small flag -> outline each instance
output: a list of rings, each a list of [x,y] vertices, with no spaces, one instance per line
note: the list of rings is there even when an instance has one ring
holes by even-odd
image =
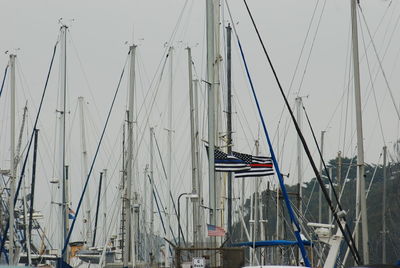
[[[223,228],[213,225],[207,224],[208,236],[224,236],[225,234],[225,230]]]
[[[242,160],[232,155],[229,155],[216,148],[215,149],[214,153],[215,163],[215,171],[222,172],[234,172],[246,170],[249,170],[250,168],[249,164],[248,164]],[[208,146],[206,146],[207,153],[208,155]]]
[[[72,220],[75,219],[75,211],[70,208],[69,207],[69,211],[68,218]]]
[[[257,177],[273,175],[274,174],[273,165],[272,161],[270,157],[260,156],[252,156],[252,155],[235,152],[233,152],[233,155],[238,158],[242,160],[250,166],[250,169],[246,170],[240,171],[235,172],[235,177]]]

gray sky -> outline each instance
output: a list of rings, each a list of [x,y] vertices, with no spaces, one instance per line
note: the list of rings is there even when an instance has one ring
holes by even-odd
[[[149,87],[152,79],[160,80],[160,73],[155,74],[170,40],[175,47],[174,66],[174,133],[173,195],[190,190],[189,136],[186,45],[192,47],[198,80],[205,79],[205,1],[183,0],[155,1],[0,1],[0,52],[17,48],[19,70],[17,74],[18,114],[20,120],[24,103],[28,99],[29,114],[28,127],[32,127],[32,122],[39,102],[53,47],[59,35],[58,18],[72,19],[68,44],[69,136],[71,141],[68,156],[73,184],[72,197],[75,208],[80,191],[81,163],[80,157],[79,118],[76,112],[77,96],[85,96],[87,103],[88,146],[90,162],[127,54],[128,46],[125,42],[138,44],[137,108],[140,112],[138,137],[141,141],[138,159],[138,172],[143,180],[143,170],[148,161],[148,128],[145,124],[152,98],[143,99],[147,91],[151,97],[156,93],[156,86]],[[267,1],[249,0],[249,4],[285,90],[288,91],[314,9],[318,5],[288,100],[293,104],[296,95],[305,96],[304,103],[318,137],[321,130],[326,130],[326,159],[333,158],[340,149],[345,157],[355,154],[354,102],[349,64],[350,34],[349,1],[339,0],[300,1],[292,0]],[[270,134],[274,139],[275,148],[279,155],[283,173],[293,174],[287,182],[295,183],[296,139],[286,110],[279,125],[279,119],[283,103],[242,2],[228,1],[243,45]],[[398,138],[399,122],[386,85],[377,65],[377,59],[364,22],[360,17],[360,42],[362,98],[365,105],[363,114],[366,161],[376,163],[383,145],[378,116],[382,119],[382,129],[388,146]],[[400,37],[397,26],[400,14],[399,1],[368,0],[360,2],[371,33],[375,33],[374,40],[397,105],[399,98],[398,56]],[[233,49],[235,109],[237,113],[235,120],[235,145],[238,150],[250,153],[258,133],[259,122],[235,41]],[[57,54],[40,123],[41,158],[40,181],[44,195],[50,192],[49,178],[54,176],[55,113],[59,78],[59,57]],[[126,103],[127,81],[125,76],[105,141],[94,170],[96,177],[101,169],[106,167],[114,172],[110,183],[115,193],[120,166],[121,130]],[[166,148],[166,107],[169,68],[167,63],[148,123],[156,128],[156,134],[162,150]],[[0,133],[1,169],[9,164],[9,133]],[[7,129],[9,112],[7,87],[0,101],[1,130]],[[371,88],[366,58],[369,63],[372,76],[378,74],[374,87],[379,112],[378,114]],[[309,130],[304,119],[304,132],[315,155]],[[48,198],[41,197],[38,206],[49,210]],[[1,72],[7,63],[8,55],[0,56]],[[260,133],[262,152],[267,153],[264,135]],[[304,159],[305,177],[312,176],[309,166]],[[222,23],[226,24],[230,20],[224,7]],[[161,165],[157,159],[157,174],[161,176]],[[91,186],[93,200],[97,177]],[[363,38],[368,49],[365,57]],[[181,21],[176,23],[185,5]],[[199,95],[204,98],[204,84]],[[348,114],[346,131],[345,126],[346,110]],[[207,138],[205,128],[201,137]],[[290,125],[287,137],[283,134]],[[160,189],[164,183],[160,177]],[[175,26],[176,33],[171,41]]]

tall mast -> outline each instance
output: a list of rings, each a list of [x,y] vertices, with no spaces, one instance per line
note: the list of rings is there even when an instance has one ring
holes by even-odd
[[[190,131],[191,137],[191,151],[192,173],[192,193],[198,194],[197,166],[196,157],[196,152],[195,145],[196,147],[195,118],[194,98],[193,85],[192,62],[191,48],[189,47],[187,48],[188,54],[188,62],[189,84],[189,88],[190,110],[190,123],[191,133]],[[198,206],[199,198],[195,199],[191,199],[192,203],[193,219],[193,227],[192,234],[193,232],[193,237],[192,241],[194,245],[196,245],[198,236],[196,225],[198,224]],[[186,238],[189,240],[189,237]],[[188,232],[187,235],[188,237]]]
[[[202,173],[201,169],[200,146],[199,120],[198,96],[198,87],[199,83],[197,79],[193,80],[194,86],[194,95],[193,93],[194,101],[194,116],[195,138],[195,154],[196,164],[197,192],[198,196],[197,203],[197,212],[199,221],[196,224],[198,244],[199,243],[203,242],[203,224],[204,214],[204,210],[200,208],[203,203],[203,194],[202,196],[203,188]]]
[[[146,164],[144,171],[143,182],[143,190],[144,194],[143,196],[142,217],[142,226],[139,226],[142,228],[141,232],[143,235],[143,243],[142,248],[143,252],[148,252],[148,240],[147,223],[148,225],[147,218],[147,212],[148,208],[147,204],[148,192],[148,184],[146,183],[148,179],[148,172],[149,166]],[[148,259],[148,254],[143,254],[143,258],[146,263]]]
[[[215,146],[221,147],[220,133],[222,133],[222,110],[220,88],[220,68],[222,57],[220,53],[220,16],[221,10],[220,0],[213,0],[213,9],[214,17],[213,21],[214,29],[214,57],[213,61],[214,73],[213,86],[215,106],[214,108],[215,116],[214,118],[215,122],[215,128],[214,132],[215,138]],[[222,177],[222,173],[215,173],[216,212],[216,224],[219,226],[224,226],[224,209],[225,201],[224,197],[226,196],[226,192],[225,187],[222,187],[223,183],[223,178],[226,179],[226,176]],[[217,244],[221,244],[223,237],[216,237]]]
[[[333,221],[332,212],[329,208],[328,219],[328,224],[332,224]],[[329,185],[329,197],[332,201],[332,197],[333,187],[332,189],[333,184],[331,185]],[[329,176],[333,182],[333,168],[331,167],[329,167]]]
[[[253,243],[258,240],[259,224],[260,220],[259,219],[259,204],[260,198],[259,194],[260,178],[258,177],[254,179],[254,209],[253,238]],[[259,142],[257,139],[255,142],[256,151],[256,155],[259,155]],[[257,255],[256,257],[257,251],[255,247],[254,246],[253,255],[254,253],[253,261],[253,263],[255,259],[256,260],[258,265]],[[256,263],[251,264],[255,266]]]
[[[102,201],[103,219],[103,245],[106,246],[108,241],[107,236],[107,188],[107,169],[103,169],[103,197]]]
[[[382,198],[383,196],[382,205],[382,263],[386,265],[387,260],[386,259],[386,232],[387,234],[386,227],[386,198],[387,178],[387,148],[385,145],[383,148],[383,191]]]
[[[354,79],[355,102],[356,110],[357,141],[357,191],[359,199],[356,203],[360,203],[360,210],[358,204],[356,211],[357,212],[356,217],[357,219],[361,209],[362,231],[362,238],[363,256],[364,264],[369,264],[368,232],[366,202],[365,189],[364,156],[363,136],[362,121],[362,111],[360,87],[359,55],[358,50],[358,41],[357,18],[357,8],[358,0],[351,0],[351,9],[352,31],[352,43],[353,57]]]
[[[149,172],[151,189],[150,200],[150,230],[149,228],[150,236],[150,252],[151,260],[150,259],[151,263],[153,259],[154,242],[154,192],[153,163],[153,159],[154,145],[153,143],[154,129],[152,126],[150,129],[150,161]]]
[[[127,180],[125,192],[126,197],[125,200],[126,204],[125,206],[127,223],[123,226],[125,227],[124,234],[124,242],[123,267],[128,267],[130,261],[133,268],[135,264],[135,242],[132,238],[135,231],[132,224],[135,220],[132,217],[132,193],[133,171],[133,123],[134,119],[133,117],[134,101],[135,79],[135,58],[136,46],[132,45],[130,48],[130,66],[129,89],[129,95],[128,118],[128,141],[127,164],[126,168],[127,172]]]
[[[167,138],[168,142],[167,147],[168,145],[167,152],[168,153],[167,160],[167,176],[168,190],[167,197],[168,203],[166,212],[167,214],[167,239],[171,240],[172,236],[170,227],[171,227],[172,202],[171,198],[172,188],[172,129],[173,107],[173,50],[174,50],[173,46],[170,46],[168,56],[169,54],[170,70],[169,90],[168,95],[168,126],[167,128],[168,134]],[[170,260],[169,243],[165,240],[165,267],[170,267]]]
[[[226,36],[227,42],[227,67],[226,65],[227,71],[227,146],[227,150],[228,154],[232,154],[232,104],[231,100],[232,94],[231,90],[232,90],[231,86],[232,82],[231,75],[231,35],[232,29],[229,23],[226,28],[227,38]],[[227,201],[228,216],[227,223],[228,229],[228,235],[232,237],[232,174],[230,171],[228,174],[227,188],[228,194]]]
[[[14,238],[15,234],[14,223],[14,212],[15,208],[14,206],[14,202],[16,191],[16,172],[15,149],[15,113],[16,94],[15,77],[15,63],[16,55],[12,53],[9,57],[10,75],[11,97],[10,114],[11,118],[10,123],[11,138],[10,145],[11,145],[10,150],[10,188],[9,211],[9,255],[10,265],[15,265],[15,255]]]
[[[207,65],[208,109],[208,125],[209,161],[209,201],[210,213],[209,217],[210,224],[215,225],[216,223],[216,194],[215,187],[216,183],[214,165],[215,158],[214,154],[215,150],[215,116],[214,107],[215,103],[214,98],[215,98],[214,89],[214,22],[214,15],[213,0],[206,0],[206,11],[207,21],[206,25],[207,31]],[[211,238],[213,246],[215,246],[215,237]]]
[[[85,181],[86,177],[88,174],[88,161],[87,157],[88,157],[86,145],[86,131],[85,127],[84,106],[84,97],[80,96],[82,97],[78,97],[79,106],[80,110],[80,114],[81,140],[82,160],[83,168],[82,173],[83,171],[82,178],[83,182]],[[88,187],[86,191],[87,191],[85,197],[85,212],[84,217],[86,220],[84,227],[86,237],[86,241],[92,241],[92,228],[90,204],[90,187]]]
[[[68,27],[62,24],[60,31],[60,40],[61,50],[60,61],[61,85],[59,94],[60,98],[59,109],[58,108],[60,123],[60,146],[59,150],[60,156],[60,164],[59,168],[60,176],[62,179],[62,206],[63,230],[63,234],[61,238],[61,249],[67,237],[69,230],[69,214],[68,185],[68,181],[66,167],[66,156],[65,152],[66,146],[66,141],[65,130],[66,122],[65,118],[66,114],[66,92],[67,88],[66,71],[67,62],[66,55],[66,39]],[[65,262],[68,262],[68,257],[69,253],[68,247],[67,249],[62,257]]]
[[[337,192],[339,193],[341,192],[342,178],[342,171],[341,173],[342,167],[342,162],[341,151],[338,152],[337,167],[338,165],[337,172]]]

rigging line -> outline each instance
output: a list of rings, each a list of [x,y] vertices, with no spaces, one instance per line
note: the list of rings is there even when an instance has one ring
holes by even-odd
[[[366,191],[366,199],[368,198],[376,173],[379,166],[380,165],[376,165],[375,169],[374,170],[373,174],[368,187]],[[355,227],[352,233],[352,237],[354,237],[356,228],[358,228],[358,224],[359,224],[361,218],[361,214],[359,214],[357,218],[355,220]],[[347,259],[349,253],[349,249],[347,249],[345,255],[343,259],[344,264],[345,263]],[[382,156],[382,154],[381,152],[378,159],[378,164]]]
[[[165,216],[167,213],[165,210],[165,206],[163,205],[161,197],[157,188],[156,184],[153,181],[153,186],[154,188],[152,192],[153,192],[154,198],[156,202],[157,207],[160,217],[161,223],[162,221],[162,226],[164,230],[164,234],[166,234],[166,231],[160,208],[158,203],[157,198],[158,197],[162,210],[162,212]],[[177,241],[173,230],[171,226],[169,226],[169,228],[173,237],[175,243],[177,244]],[[149,175],[148,176],[148,177],[151,183],[151,179]],[[181,230],[182,231],[181,227],[179,225],[179,227]]]
[[[78,105],[78,100],[76,100],[76,103],[74,111],[72,118],[72,122],[71,124],[71,119],[69,119],[70,123],[68,137],[67,135],[67,140],[68,142],[66,143],[70,144],[71,142],[72,131],[76,117],[77,113]],[[69,151],[68,153],[70,158],[71,156],[71,146],[69,146]],[[70,116],[69,118],[71,118]],[[69,113],[70,115],[70,112]]]
[[[389,40],[383,52],[383,55],[381,60],[382,62],[385,58],[389,49],[389,47],[392,41],[396,30],[399,24],[400,20],[400,14],[397,18],[395,25],[393,29],[389,38]],[[376,80],[378,76],[379,72],[379,70],[378,69],[375,75],[374,80]],[[388,29],[385,33],[384,38],[385,38],[388,31]],[[368,88],[371,82],[370,80],[367,86]],[[391,75],[393,73],[393,69],[392,71]],[[389,79],[391,77],[390,75]]]
[[[382,73],[382,75],[386,84],[388,90],[390,94],[391,98],[392,101],[397,114],[398,119],[400,120],[400,113],[393,95],[393,93],[391,89],[385,72],[382,65],[382,62],[379,56],[374,42],[369,29],[367,22],[362,9],[361,8],[359,4],[358,3],[358,8],[361,14],[365,25],[374,50],[374,52],[377,58],[378,63]]]
[[[57,44],[58,46],[58,41],[54,44],[53,53],[50,64],[45,83],[41,99],[33,128],[31,135],[29,144],[22,168],[20,177],[16,191],[14,201],[13,199],[14,205],[15,205],[17,201],[19,191],[20,191],[21,186],[24,175],[29,153],[33,140],[35,129],[36,129],[39,117],[43,103],[46,91],[47,91],[47,87],[51,72],[56,52]],[[4,230],[3,234],[4,239],[6,236],[9,228],[9,221],[8,221]],[[1,240],[0,252],[0,256],[4,249],[5,239]]]
[[[237,98],[235,96],[234,101],[235,99],[238,105],[236,106],[240,108],[240,112],[243,113],[244,120],[247,126],[247,129],[251,129],[248,121],[246,117],[245,118],[245,113],[241,104]],[[251,146],[247,137],[246,132],[241,120],[240,119],[238,115],[236,118],[241,128],[246,139],[245,140],[249,148],[251,148]],[[254,137],[253,133],[250,130],[250,135],[252,136],[252,140],[255,140]]]
[[[350,99],[352,96],[352,94],[350,94],[351,73],[349,67],[349,77],[347,87],[347,92],[346,105],[345,114],[344,118],[345,118],[344,128],[343,139],[343,143],[342,152],[345,152],[346,138],[348,122],[347,124],[349,111],[349,103]],[[352,136],[351,139],[350,144],[352,140]],[[352,60],[350,57],[350,61]],[[346,92],[344,92],[343,97],[345,93]],[[340,133],[339,134],[340,136]]]
[[[160,219],[165,236],[167,234],[164,221],[162,217],[162,215],[159,204],[157,198],[156,194],[157,194],[161,204],[161,207],[164,208],[161,202],[162,202],[155,184],[153,183],[154,188],[152,190],[152,194],[156,203],[157,210],[160,217]],[[175,244],[177,244],[177,241],[172,228],[173,227],[169,226],[171,233],[174,239]],[[172,254],[172,250],[169,246],[169,250],[170,254]],[[151,179],[149,175],[148,177],[151,184]],[[164,210],[164,214],[165,214],[165,210]],[[152,213],[154,213],[153,210]]]
[[[156,73],[160,70],[160,75],[156,85],[154,85],[156,87],[156,91],[153,96],[153,99],[155,99],[159,87],[163,76],[169,55],[168,53],[164,56],[163,56],[160,62],[157,70]],[[142,109],[146,104],[146,100],[148,97],[150,93],[150,90],[149,90],[148,90],[140,107],[138,112],[137,113],[137,118],[140,116]],[[157,77],[156,74],[150,84],[149,89],[150,89],[153,87],[153,83],[155,83],[155,78]],[[150,113],[150,112],[151,111],[147,112]],[[146,108],[146,110],[145,113],[147,110]],[[160,69],[161,67],[161,71]]]
[[[304,213],[307,213],[308,211],[311,200],[314,193],[315,188],[317,181],[318,180],[314,180],[313,186],[308,200],[305,208]]]
[[[372,78],[371,70],[367,53],[367,50],[365,44],[364,33],[362,29],[362,25],[360,25],[361,30],[361,34],[363,42],[363,44],[365,52],[366,61],[368,69],[368,73],[370,78],[371,84],[371,88],[373,93],[374,101],[377,112],[378,120],[383,141],[383,144],[386,146],[385,136],[384,135],[381,117],[380,112],[377,101],[375,89],[374,82]]]
[[[89,91],[90,96],[93,101],[95,109],[96,109],[97,120],[101,123],[100,114],[101,114],[98,105],[97,107],[96,99],[94,96],[92,87],[90,83],[86,72],[77,48],[75,44],[73,39],[72,32],[67,28],[69,34],[67,35],[78,60],[79,65],[82,71],[83,76],[87,87]],[[109,149],[110,147],[110,143],[106,136],[106,144]]]
[[[346,131],[347,121],[347,117],[345,117],[345,121],[343,123],[343,117],[345,113],[347,115],[346,110],[347,112],[347,106],[344,104],[348,105],[348,98],[346,104],[343,100],[343,99],[348,91],[349,91],[350,79],[351,74],[350,73],[351,61],[350,54],[351,44],[350,40],[351,26],[350,24],[348,28],[347,39],[347,45],[345,61],[345,66],[343,76],[343,86],[342,90],[343,90],[342,96],[340,102],[341,103],[339,127],[338,135],[337,151],[340,151],[340,149],[342,142],[342,135],[341,137],[342,129],[343,126],[344,130],[345,131]],[[343,143],[345,143],[345,134],[343,137]]]
[[[161,75],[160,73],[160,78],[157,85],[153,96],[154,96],[151,103],[150,102],[150,107],[148,111],[147,117],[139,127],[139,128],[144,129],[145,129],[146,126],[148,126],[150,115],[151,117],[151,112],[156,101],[156,98],[155,98],[159,91],[161,82],[162,76],[164,72],[168,57],[168,55],[167,55],[164,60],[164,64],[162,66]],[[145,131],[143,131],[141,136],[137,152],[136,153],[134,159],[135,162],[138,156],[140,144],[141,144],[144,137]],[[144,101],[142,104],[143,107],[144,103]],[[144,123],[144,127],[143,125]]]
[[[75,217],[72,222],[71,226],[63,246],[62,252],[61,256],[64,256],[65,253],[73,230],[82,204],[84,195],[88,186],[88,183],[92,173],[96,159],[100,149],[108,124],[114,105],[117,95],[119,91],[121,82],[124,74],[126,65],[127,63],[128,58],[127,56],[121,73],[115,93],[112,101],[109,110],[103,130],[95,152],[87,178],[81,195],[78,204],[77,209],[76,207]]]
[[[22,93],[25,99],[28,100],[28,99],[27,95],[29,96],[29,97],[32,101],[31,101],[33,108],[37,109],[35,104],[34,99],[31,93],[32,91],[30,88],[23,71],[22,68],[21,64],[18,57],[16,59],[16,67],[18,74],[19,82],[22,89]],[[25,93],[27,92],[28,94]]]
[[[347,170],[346,175],[343,181],[343,185],[339,196],[339,200],[341,200],[342,196],[343,196],[344,190],[348,180],[349,174],[350,176],[351,167],[353,166],[353,162],[356,158],[357,157],[352,157],[350,160],[350,162]],[[354,151],[356,151],[356,148],[354,148]],[[355,152],[354,153],[355,155]]]
[[[353,246],[355,245],[354,240],[350,237],[352,243],[350,244],[347,237],[336,211],[332,205],[329,201],[330,201],[329,195],[325,187],[318,170],[314,162],[311,154],[305,140],[303,135],[301,132],[292,110],[284,93],[283,89],[276,72],[263,41],[256,25],[254,19],[250,10],[247,4],[246,0],[243,0],[244,3],[258,37],[259,40],[272,71],[278,86],[281,94],[284,100],[293,122],[299,137],[302,143],[313,170],[318,180],[324,195],[337,222],[338,226],[341,230],[344,236],[346,241],[351,249],[352,249],[352,253],[358,265],[361,261],[357,249]],[[347,224],[345,224],[347,227],[348,228]],[[304,251],[304,244],[303,249]]]
[[[287,95],[289,95],[292,89],[293,84],[297,73],[303,53],[308,37],[309,34],[311,30],[312,23],[313,23],[317,8],[320,0],[318,0],[314,8],[311,20],[310,20],[306,35],[303,42],[299,57],[297,61],[295,69],[290,83],[289,88]],[[281,121],[285,108],[283,105],[278,122],[282,122]],[[277,131],[274,136],[274,140],[275,139],[275,135],[277,135]]]
[[[153,133],[154,139],[156,144],[158,155],[159,155],[162,166],[162,171],[163,169],[164,176],[166,180],[169,180],[171,178],[168,178],[165,168],[161,153],[155,133]],[[169,191],[169,195],[172,201],[173,206],[176,216],[178,215],[174,199],[173,198],[172,193],[173,192]],[[181,227],[180,230],[183,237],[183,231]],[[171,226],[170,227],[171,229]],[[173,232],[172,233],[173,235]]]
[[[336,205],[339,209],[341,212],[343,209],[341,205],[340,200],[338,196],[334,186],[331,178],[330,178],[328,170],[321,151],[319,146],[311,123],[307,112],[303,104],[303,109],[308,123],[316,146],[322,163],[331,188],[332,188],[332,192],[336,201]],[[337,214],[336,213],[336,209],[334,209],[332,202],[332,201],[329,197],[329,200],[327,199],[328,204],[332,211],[333,215]],[[345,228],[348,233],[347,234],[347,235],[351,234],[351,232],[347,223],[345,216],[343,218],[345,221]],[[350,240],[353,244],[354,243],[353,236],[350,236]],[[347,243],[347,241],[345,233],[341,230],[346,240]],[[322,187],[325,189],[325,186]],[[340,223],[337,224],[340,225]],[[350,249],[350,244],[349,247]]]
[[[162,213],[163,211],[164,215],[167,215],[167,212],[165,211],[165,207],[162,202],[162,200],[156,185],[157,184],[153,183],[154,189],[153,191],[155,200],[157,204],[157,208],[159,211],[160,219],[162,222],[165,235],[166,234],[163,220],[161,215],[161,211],[159,210],[159,206],[157,200],[157,198],[158,197],[162,210]],[[177,244],[177,240],[171,225],[169,226],[169,230],[170,230],[175,243]],[[179,226],[180,230],[182,235],[183,235],[182,230],[180,224]],[[170,251],[171,253],[171,248]],[[156,194],[157,196],[156,198]]]
[[[5,68],[2,82],[0,90],[0,98],[3,91],[4,86],[6,79],[8,69],[9,65],[7,64],[6,68]]]
[[[325,0],[323,4],[321,13],[317,24],[317,28],[316,28],[314,37],[312,41],[310,50],[303,73],[300,83],[299,88],[297,93],[297,97],[299,96],[304,80],[308,65],[310,61],[315,42],[318,32],[320,24],[321,23],[325,8],[326,4],[326,0]]]

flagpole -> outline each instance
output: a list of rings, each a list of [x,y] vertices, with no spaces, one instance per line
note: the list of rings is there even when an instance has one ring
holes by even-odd
[[[256,252],[255,243],[257,240],[259,221],[259,192],[260,178],[256,176],[254,183],[254,214],[253,241],[253,252],[254,256],[253,260],[256,259],[257,261],[257,265],[259,265],[258,260],[256,256]],[[257,157],[259,154],[259,142],[257,139],[255,142],[256,152]]]
[[[214,13],[213,0],[206,0],[206,11],[207,21],[206,25],[207,33],[207,70],[208,104],[208,132],[209,154],[209,208],[210,206],[209,215],[209,220],[211,225],[216,225],[216,205],[215,178],[214,161],[215,139],[215,123],[214,82],[214,70],[213,66],[214,62]],[[211,246],[214,247],[216,246],[216,241],[215,237],[211,239]],[[213,264],[215,264],[215,255],[211,262]]]
[[[15,107],[16,103],[15,99],[16,95],[15,88],[15,63],[16,55],[12,54],[10,56],[9,65],[11,70],[10,81],[11,92],[10,117],[11,115],[10,124],[10,146],[11,144],[10,153],[10,186],[9,207],[9,211],[15,211],[14,201],[16,193],[16,163],[15,158],[16,154],[15,149]],[[15,262],[15,250],[14,241],[15,237],[14,218],[14,213],[9,213],[9,264],[14,266]]]
[[[168,141],[167,146],[167,155],[168,153],[167,162],[167,176],[168,192],[167,196],[168,204],[166,212],[167,214],[167,239],[171,241],[172,235],[170,229],[172,225],[171,224],[172,205],[172,201],[169,195],[172,195],[172,135],[172,129],[173,107],[173,53],[174,47],[170,45],[168,55],[169,55],[170,67],[169,91],[168,96],[168,125],[167,130],[168,134],[167,139]],[[169,243],[165,240],[165,267],[170,267],[170,247]]]
[[[198,185],[197,170],[198,168],[196,158],[196,142],[195,119],[194,97],[193,86],[192,63],[191,48],[187,46],[188,58],[188,63],[189,85],[190,120],[191,148],[191,154],[192,176],[192,193],[196,193],[199,194]],[[195,246],[198,240],[198,228],[195,227],[198,223],[199,210],[198,209],[199,199],[192,199],[192,216],[193,214],[192,232],[193,236],[192,241]],[[187,241],[189,241],[189,237],[187,232]]]
[[[362,238],[363,260],[363,264],[369,264],[369,251],[368,224],[366,204],[365,189],[364,149],[363,140],[362,115],[362,111],[360,87],[359,55],[358,48],[357,10],[358,0],[351,0],[351,9],[352,31],[353,68],[354,74],[354,88],[356,111],[357,141],[357,185],[356,218],[358,218],[361,213],[362,229]],[[359,235],[358,222],[356,224],[356,243],[358,244]]]
[[[231,99],[232,95],[231,90],[231,49],[231,33],[232,29],[229,23],[226,28],[227,34],[226,40],[227,38],[227,150],[228,154],[232,154],[232,104]],[[228,190],[227,207],[227,228],[229,240],[232,235],[232,173],[228,173],[227,192]]]

